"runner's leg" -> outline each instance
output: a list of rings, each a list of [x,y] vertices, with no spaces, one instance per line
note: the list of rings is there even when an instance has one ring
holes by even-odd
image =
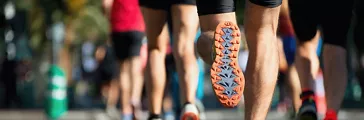
[[[147,75],[149,80],[146,80],[147,93],[149,98],[148,103],[149,107],[149,111],[151,115],[150,118],[160,118],[162,107],[162,102],[165,84],[166,83],[165,62],[166,53],[167,45],[169,40],[169,36],[167,27],[166,22],[166,12],[162,9],[155,9],[144,6],[143,5],[142,10],[146,26],[146,33],[148,41],[148,54],[149,58],[147,64]]]
[[[338,3],[342,1],[337,0],[329,1],[337,4],[331,4],[324,12],[328,14],[323,14],[323,20],[322,24],[324,39],[325,37],[323,52],[324,72],[324,81],[325,93],[327,104],[327,110],[326,117],[331,118],[329,114],[334,113],[335,118],[337,119],[336,114],[339,110],[344,97],[347,81],[347,75],[346,48],[347,34],[351,23],[353,3],[353,0],[348,0],[344,2]],[[340,23],[335,22],[331,19],[339,19]],[[342,9],[335,9],[339,7]]]
[[[246,75],[247,80],[246,83],[247,84],[245,94],[246,101],[246,105],[245,120],[261,120],[266,119],[269,107],[271,102],[266,102],[272,100],[273,93],[276,83],[278,72],[278,45],[276,37],[278,21],[279,14],[281,1],[279,0],[260,1],[250,0],[247,4],[245,16],[245,26],[247,42],[249,47],[249,54],[247,70]],[[265,4],[261,4],[265,2],[274,4],[268,6]]]
[[[301,101],[299,97],[299,95],[301,92],[301,88],[299,80],[297,71],[295,65],[293,64],[294,60],[294,56],[296,45],[296,44],[293,45],[291,42],[295,43],[294,34],[294,32],[290,17],[288,2],[290,2],[287,0],[283,0],[282,3],[279,22],[280,22],[279,26],[280,32],[282,39],[285,44],[283,45],[285,52],[286,59],[288,64],[288,68],[286,72],[287,76],[285,79],[285,82],[288,88],[289,93],[293,103],[293,106],[296,113],[301,105]]]
[[[176,63],[177,71],[179,75],[180,84],[181,88],[181,92],[183,96],[183,103],[189,102],[190,103],[194,103],[196,96],[196,89],[197,85],[198,73],[197,62],[194,49],[194,39],[195,39],[198,27],[198,21],[197,10],[195,5],[185,5],[180,4],[172,6],[173,31],[174,45],[173,50]]]
[[[320,19],[317,14],[317,6],[320,5],[309,3],[311,2],[297,0],[293,0],[289,2],[289,6],[291,13],[290,15],[297,39],[297,44],[295,58],[295,64],[298,75],[300,81],[302,92],[300,96],[302,100],[302,104],[298,113],[297,118],[300,119],[310,120],[314,120],[318,119],[317,112],[317,108],[316,104],[314,100],[314,94],[313,90],[314,86],[312,86],[316,75],[319,69],[319,62],[316,51],[318,42],[319,34],[317,30],[319,23]],[[312,9],[306,9],[308,3]]]
[[[228,36],[230,41],[234,39],[235,43],[224,43],[238,48],[240,40],[240,36],[238,36],[240,33],[239,29],[236,24],[235,11],[235,7],[234,0],[198,0],[197,3],[198,7],[198,11],[200,18],[200,25],[202,33],[197,42],[197,48],[200,55],[204,61],[211,65],[213,62],[214,64],[211,69],[211,79],[214,90],[217,97],[222,104],[227,107],[232,107],[236,106],[239,102],[242,94],[244,83],[243,76],[239,66],[237,63],[237,55],[238,51],[228,52],[230,50],[224,50],[231,55],[236,55],[230,58],[226,59],[228,62],[223,63],[222,58],[222,50],[221,52],[222,41],[219,36],[221,36],[224,34],[223,30],[229,30],[229,33],[234,32],[234,36],[230,35]],[[219,50],[219,56],[212,55],[216,53],[211,48],[207,48],[207,46],[212,46],[214,50]],[[223,71],[227,73],[225,75],[222,70],[222,65],[226,70],[227,68],[230,70]],[[231,29],[225,29],[228,27],[234,27]],[[217,58],[213,58],[213,56]],[[224,79],[220,78],[224,77]],[[235,83],[237,82],[241,84]],[[212,44],[217,43],[219,44]],[[231,72],[234,71],[235,73]]]

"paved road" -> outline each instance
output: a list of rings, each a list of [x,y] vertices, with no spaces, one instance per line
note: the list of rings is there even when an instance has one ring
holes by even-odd
[[[0,120],[46,120],[44,115],[42,111],[38,110],[40,111],[0,111]],[[93,110],[91,111],[71,111],[66,114],[61,120],[109,120],[106,114],[101,110]],[[213,111],[207,111],[207,120],[242,120],[243,115],[240,114],[233,110],[215,110]],[[339,120],[363,120],[364,118],[364,111],[356,110],[346,110],[339,113]],[[271,112],[270,112],[267,120],[288,120],[283,113]],[[144,112],[145,116],[147,116],[146,112]]]

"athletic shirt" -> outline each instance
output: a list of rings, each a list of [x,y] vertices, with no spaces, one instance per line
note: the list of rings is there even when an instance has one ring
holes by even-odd
[[[120,32],[135,31],[139,31],[144,32],[145,29],[144,22],[140,9],[138,0],[114,0],[112,7],[111,14],[111,27],[113,32]]]

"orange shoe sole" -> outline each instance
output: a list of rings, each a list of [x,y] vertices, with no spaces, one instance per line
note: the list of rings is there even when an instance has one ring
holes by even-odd
[[[214,59],[214,62],[211,68],[211,76],[212,86],[217,97],[219,101],[223,106],[232,108],[238,105],[244,90],[245,80],[244,76],[240,67],[238,63],[238,56],[240,45],[240,31],[237,25],[231,22],[227,21],[228,22],[223,22],[218,25],[215,32],[214,43],[214,48],[216,55]]]

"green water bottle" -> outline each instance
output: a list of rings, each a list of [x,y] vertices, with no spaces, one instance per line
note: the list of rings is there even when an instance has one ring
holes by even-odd
[[[49,76],[50,80],[48,84],[46,103],[45,110],[48,120],[56,120],[63,116],[66,113],[67,109],[67,82],[65,77],[65,73],[61,68],[56,65],[52,65],[49,71]]]

